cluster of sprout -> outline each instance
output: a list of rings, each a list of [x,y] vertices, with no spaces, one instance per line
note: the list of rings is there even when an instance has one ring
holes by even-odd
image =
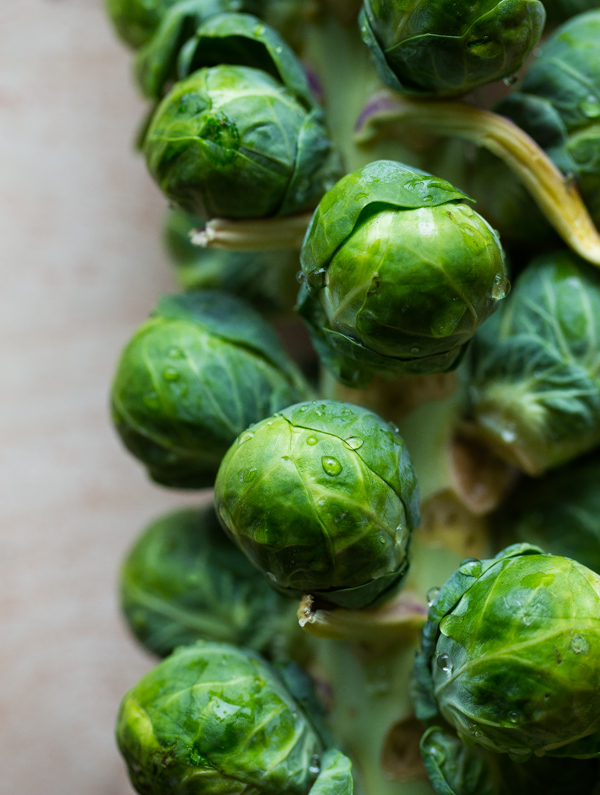
[[[150,107],[139,141],[151,175],[169,203],[163,238],[182,292],[164,296],[124,349],[111,388],[112,415],[118,435],[156,483],[174,489],[209,489],[195,507],[157,519],[138,538],[121,567],[121,605],[132,634],[159,662],[123,697],[116,737],[134,788],[143,795],[598,795],[600,786],[600,273],[600,8],[597,1],[451,0],[106,0],[117,33],[135,50],[134,76]]]

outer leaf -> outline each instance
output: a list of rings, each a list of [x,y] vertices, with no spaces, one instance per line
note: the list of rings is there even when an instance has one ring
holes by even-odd
[[[117,727],[118,745],[128,765],[132,784],[141,795],[173,795],[184,792],[191,795],[306,795],[316,776],[312,769],[323,748],[304,711],[289,693],[273,670],[256,655],[227,645],[201,642],[192,646],[180,649],[150,672],[127,694],[121,706]]]
[[[323,755],[321,761],[321,768],[318,777],[310,791],[309,795],[352,795],[353,791],[353,782],[351,772],[351,761],[339,751],[335,749],[328,749]]]
[[[194,36],[182,48],[178,63],[178,78],[183,79],[200,68],[226,64],[251,67],[264,71],[279,81],[300,101],[309,109],[317,107],[316,101],[310,89],[306,75],[299,61],[288,44],[274,29],[261,23],[259,19],[248,14],[222,14],[208,20],[197,29]]]
[[[405,445],[395,430],[370,411],[349,404],[325,401],[294,405],[244,432],[225,457],[216,482],[215,500],[220,521],[253,562],[267,574],[275,588],[294,594],[311,593],[352,609],[367,606],[389,595],[401,580],[408,565],[407,551],[411,532],[419,520],[415,477]]]
[[[175,4],[166,10],[154,35],[137,53],[134,64],[134,71],[139,86],[143,94],[150,99],[159,99],[164,93],[165,86],[177,77],[177,61],[181,49],[188,40],[193,37],[198,27],[213,15],[229,12],[236,12],[246,10],[244,0],[179,0]]]

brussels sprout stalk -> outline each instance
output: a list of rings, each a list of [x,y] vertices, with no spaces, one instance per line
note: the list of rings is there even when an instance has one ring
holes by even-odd
[[[564,177],[544,151],[514,123],[492,112],[459,103],[441,103],[408,99],[386,91],[373,98],[365,108],[357,124],[355,136],[357,144],[366,144],[381,137],[402,137],[405,125],[414,125],[471,141],[487,149],[500,158],[516,173],[556,230],[571,248],[591,263],[600,266],[600,235],[593,223],[575,185]]]
[[[429,795],[433,793],[417,751],[421,730],[416,723],[407,690],[407,683],[413,663],[418,636],[415,631],[412,640],[373,651],[364,647],[336,641],[320,641],[318,648],[320,665],[333,690],[334,705],[330,720],[335,741],[352,757],[356,780],[355,795]],[[403,733],[403,746],[400,750],[392,747],[394,734],[405,726],[409,729]]]
[[[208,221],[204,229],[195,230],[189,235],[193,244],[203,248],[215,248],[234,251],[263,251],[270,250],[301,249],[303,238],[313,213],[303,213],[282,218],[268,219],[236,220],[219,218]]]

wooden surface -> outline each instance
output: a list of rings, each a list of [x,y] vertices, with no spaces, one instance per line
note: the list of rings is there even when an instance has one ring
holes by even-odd
[[[130,54],[116,42],[105,18],[101,0],[4,0],[0,5],[0,255],[2,279],[0,320],[1,376],[0,403],[0,795],[122,795],[131,791],[112,737],[120,697],[152,663],[131,641],[120,621],[116,598],[116,577],[120,559],[140,529],[156,515],[193,498],[151,486],[140,467],[122,449],[110,425],[107,406],[109,385],[121,347],[152,307],[158,294],[173,287],[158,235],[165,203],[146,175],[143,161],[132,153],[131,142],[143,109],[130,80]]]

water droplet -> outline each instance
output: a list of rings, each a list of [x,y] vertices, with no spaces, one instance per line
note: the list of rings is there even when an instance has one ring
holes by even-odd
[[[380,544],[384,545],[385,543],[385,537],[382,535],[381,534],[378,538]]]
[[[308,410],[308,406],[305,405],[300,408],[300,412],[303,413],[304,413]]]
[[[478,577],[481,573],[482,569],[482,565],[480,561],[474,558],[466,558],[460,563],[459,570],[461,574],[474,577]]]
[[[257,468],[254,467],[250,469],[243,473],[242,478],[244,482],[251,482],[256,476],[257,472]]]
[[[588,654],[590,647],[589,643],[583,636],[575,634],[572,639],[570,645],[571,650],[576,654]]]
[[[321,461],[323,469],[327,474],[333,477],[338,475],[342,470],[342,464],[335,458],[327,456],[322,457]]]
[[[374,296],[378,294],[380,289],[380,277],[378,273],[376,273],[372,276],[370,285],[367,292],[367,296]]]
[[[317,437],[310,435],[312,436],[307,437],[306,442],[308,445],[312,446],[317,445],[318,441]]]
[[[303,272],[304,271],[298,271],[296,274],[296,281],[299,283],[303,283],[305,280],[305,276]]]
[[[350,437],[344,441],[343,443],[346,448],[353,450],[358,450],[364,443],[362,439],[355,437]]]
[[[286,461],[290,460],[290,456],[288,455],[283,455],[282,457],[281,455],[281,460]]]
[[[518,723],[519,721],[519,714],[515,711],[513,711],[509,713],[509,721],[514,724]]]
[[[310,273],[307,277],[307,282],[309,287],[314,290],[318,290],[324,288],[328,282],[327,273],[325,269],[321,268]]]
[[[594,119],[600,117],[600,100],[593,95],[589,95],[586,99],[581,102],[579,106],[580,111],[588,118]]]
[[[313,755],[310,764],[309,768],[309,772],[314,775],[318,775],[320,771],[320,759],[318,755]]]
[[[173,368],[166,368],[162,374],[164,380],[170,382],[174,382],[180,380],[180,372]]]
[[[500,435],[503,442],[509,444],[513,443],[516,439],[516,433],[512,430],[504,428],[500,431]]]
[[[512,75],[503,79],[504,84],[509,87],[514,85],[518,80],[518,76],[516,75]]]
[[[181,348],[174,346],[169,349],[168,353],[169,357],[173,358],[174,359],[180,359],[184,357],[184,353]]]
[[[426,596],[427,603],[430,608],[432,606],[439,593],[440,589],[439,587],[432,587],[427,591]]]
[[[412,346],[410,350],[411,355],[417,356],[420,352],[420,348],[416,346]]]
[[[496,274],[494,281],[494,284],[491,291],[492,298],[495,300],[501,300],[507,296],[510,291],[510,283],[506,277],[500,274]]]
[[[445,673],[450,674],[453,668],[452,663],[448,654],[442,654],[437,657],[436,662],[438,667]]]
[[[267,577],[272,581],[276,582],[277,578],[276,579],[276,575],[271,572],[267,572]]]
[[[238,445],[240,445],[252,440],[254,437],[254,433],[248,432],[243,432],[238,439]]]

